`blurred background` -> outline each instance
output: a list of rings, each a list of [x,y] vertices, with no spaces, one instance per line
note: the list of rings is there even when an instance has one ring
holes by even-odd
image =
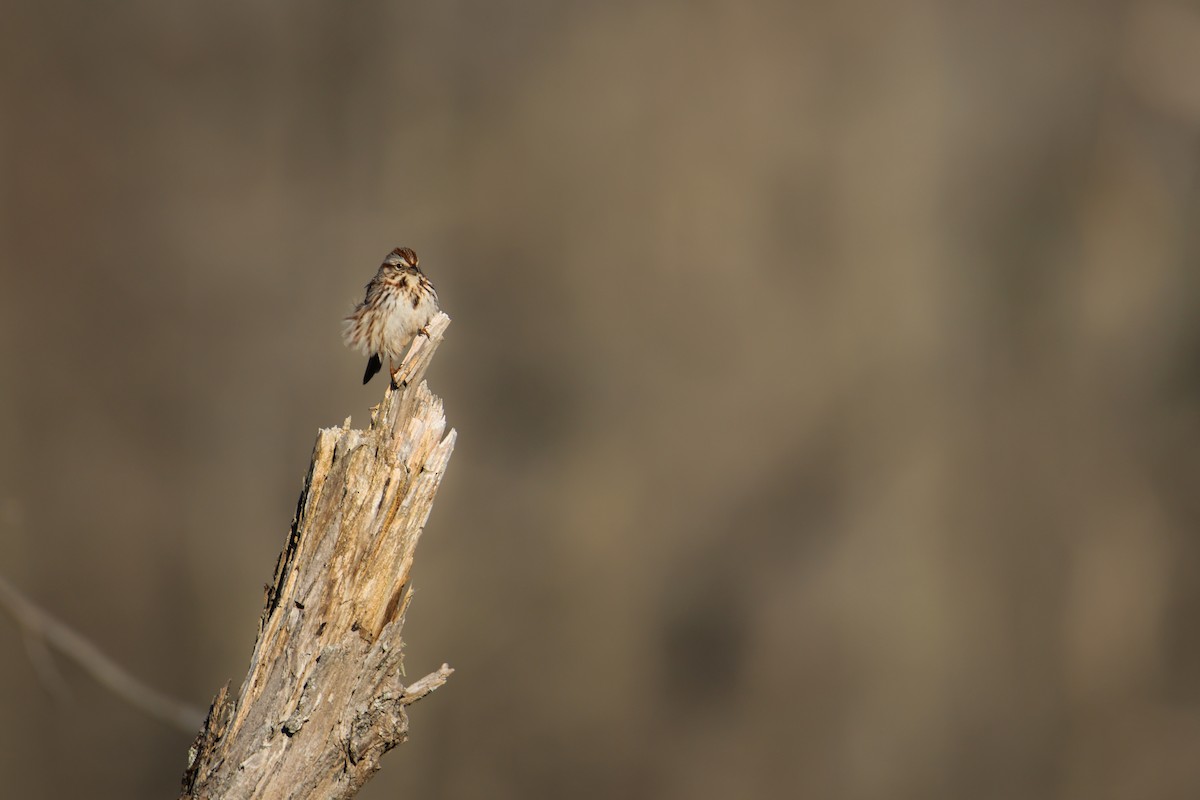
[[[0,573],[150,684],[198,706],[245,673],[264,593],[286,535],[318,427],[365,421],[384,386],[360,386],[363,360],[340,344],[340,321],[392,246],[413,246],[455,321],[428,377],[460,439],[418,556],[406,635],[410,678],[450,662],[452,682],[411,711],[411,741],[391,754],[362,798],[1194,798],[1200,795],[1200,491],[1200,10],[1194,2],[754,2],[97,3],[6,3],[0,28]],[[27,798],[162,798],[176,793],[190,738],[136,712],[62,660],[69,699],[46,692],[12,619],[0,617],[0,795]]]

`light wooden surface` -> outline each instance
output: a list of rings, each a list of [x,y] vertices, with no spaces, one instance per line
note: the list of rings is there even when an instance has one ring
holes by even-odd
[[[247,675],[235,699],[222,688],[189,755],[183,798],[344,798],[353,796],[378,768],[381,755],[407,738],[406,706],[441,686],[453,670],[447,666],[406,686],[403,670],[401,632],[410,595],[409,577],[415,549],[454,446],[455,431],[448,432],[441,402],[421,379],[450,321],[441,313],[428,325],[429,337],[418,337],[399,376],[400,390],[388,389],[367,430],[352,429],[349,424],[320,431],[288,541],[279,559]]]

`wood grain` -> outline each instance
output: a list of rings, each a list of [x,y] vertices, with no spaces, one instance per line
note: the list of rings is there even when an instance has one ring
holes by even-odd
[[[407,739],[408,721],[404,708],[442,685],[453,671],[447,666],[407,686],[404,682],[401,633],[411,593],[410,575],[416,547],[455,443],[455,431],[447,432],[442,403],[421,379],[451,320],[441,313],[428,325],[429,337],[417,337],[400,372],[401,388],[388,390],[366,430],[351,429],[350,422],[319,432],[291,531],[269,590],[248,672],[235,699],[223,688],[213,703],[204,726],[189,753],[182,798],[350,798],[378,770],[381,754]]]

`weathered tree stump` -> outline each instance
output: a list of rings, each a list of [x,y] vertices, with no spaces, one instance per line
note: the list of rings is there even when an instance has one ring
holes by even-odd
[[[367,430],[351,429],[349,418],[342,427],[320,430],[287,544],[279,559],[247,675],[235,700],[222,688],[189,754],[182,798],[350,798],[379,769],[382,754],[407,739],[406,707],[443,684],[452,671],[447,665],[410,685],[404,685],[401,632],[411,592],[409,578],[414,552],[455,443],[455,431],[447,432],[442,404],[421,379],[450,321],[441,313],[428,326],[429,336],[416,339],[398,376],[400,389],[388,389]]]

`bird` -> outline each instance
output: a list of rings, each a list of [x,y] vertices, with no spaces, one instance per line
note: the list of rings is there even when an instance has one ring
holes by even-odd
[[[344,320],[343,338],[346,344],[370,357],[362,380],[364,385],[388,362],[393,388],[397,388],[396,374],[402,361],[405,350],[417,335],[428,335],[427,324],[440,309],[437,291],[420,269],[418,255],[409,247],[396,247],[385,258],[375,275],[366,286],[365,297]]]

